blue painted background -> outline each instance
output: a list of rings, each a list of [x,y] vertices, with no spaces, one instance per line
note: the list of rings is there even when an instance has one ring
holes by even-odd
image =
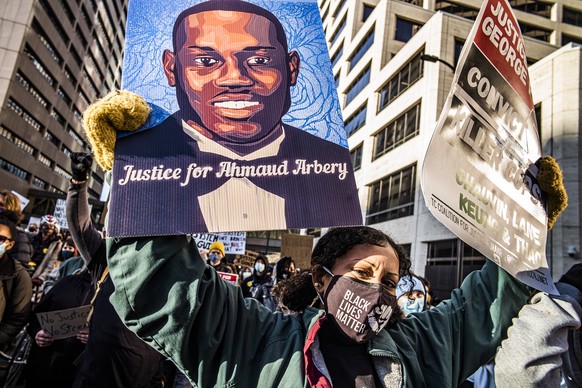
[[[267,9],[279,18],[286,32],[289,50],[295,50],[300,54],[301,66],[297,84],[291,88],[292,106],[283,119],[284,122],[332,142],[347,147],[344,127],[319,11],[315,0],[250,0],[250,2]],[[180,12],[202,1],[188,0],[130,0],[128,14],[122,84],[122,88],[135,92],[145,98],[154,110],[144,128],[148,128],[160,122],[172,113],[178,110],[174,88],[168,86],[162,67],[162,54],[165,49],[172,49],[172,30],[175,19]]]

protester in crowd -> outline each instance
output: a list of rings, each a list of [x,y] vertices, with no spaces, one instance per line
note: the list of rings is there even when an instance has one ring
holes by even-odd
[[[271,276],[268,260],[264,255],[258,255],[255,261],[253,274],[248,279],[246,282],[242,283],[241,288],[244,296],[255,299],[267,307],[272,311],[276,311],[277,305],[271,293],[273,286],[273,280]]]
[[[54,340],[53,336],[42,329],[36,314],[41,313],[78,307],[90,304],[93,293],[92,276],[87,270],[79,274],[65,277],[50,289],[35,308],[31,316],[27,330],[31,338],[34,339],[27,362],[25,371],[27,388],[65,388],[72,387],[78,364],[78,360],[82,353],[88,340],[88,329],[81,330],[77,335],[67,338]]]
[[[21,202],[18,196],[7,190],[2,190],[0,193],[0,217],[3,217],[13,222],[17,227],[17,236],[15,239],[15,243],[11,251],[12,257],[17,260],[26,267],[28,266],[33,254],[33,249],[28,234],[19,227],[23,217],[21,206]]]
[[[562,296],[553,296],[541,292],[534,295],[530,303],[524,306],[508,331],[508,338],[504,340],[495,358],[495,383],[498,388],[529,387],[542,388],[560,387],[562,379],[567,387],[582,387],[582,347],[580,331],[580,318],[582,314],[582,264],[577,264],[565,273],[555,285]]]
[[[41,218],[39,232],[31,238],[31,242],[33,249],[32,261],[39,266],[46,257],[47,253],[51,255],[53,251],[59,253],[61,236],[59,234],[60,228],[56,218],[51,215],[46,215]],[[59,249],[54,249],[58,246]]]
[[[4,218],[0,218],[0,331],[0,350],[4,349],[20,331],[24,326],[28,320],[31,307],[32,285],[30,277],[23,266],[11,256],[10,251],[14,245],[14,239],[18,232],[14,223]]]
[[[252,269],[248,267],[244,266],[239,270],[239,286],[242,286],[244,282],[245,283],[246,283],[252,275]]]
[[[225,257],[225,248],[223,243],[219,241],[215,241],[210,245],[208,253],[208,264],[212,266],[216,271],[228,273],[237,273],[234,267],[226,262]]]
[[[39,228],[38,224],[34,223],[32,223],[27,226],[26,231],[29,236],[30,237],[31,237],[37,233]]]
[[[282,280],[286,280],[290,278],[296,274],[296,268],[295,263],[292,257],[288,256],[282,256],[277,262],[274,267],[272,277],[273,281],[271,282],[275,285]]]
[[[154,347],[170,355],[178,367],[198,386],[234,385],[254,387],[303,386],[306,377],[309,385],[329,386],[331,382],[354,382],[361,386],[456,386],[493,355],[511,320],[528,298],[528,289],[489,261],[481,271],[469,275],[460,290],[454,290],[450,301],[430,310],[403,320],[392,313],[396,305],[396,286],[400,276],[409,275],[410,262],[402,248],[381,232],[368,227],[332,229],[320,239],[312,254],[312,272],[290,278],[282,295],[284,304],[298,315],[273,314],[258,303],[245,301],[240,293],[224,282],[201,261],[193,241],[186,236],[113,239],[108,244],[111,273],[116,286],[112,301],[128,326]],[[358,308],[359,318],[355,319],[340,310],[345,296],[351,309]],[[353,307],[357,297],[362,302]]]
[[[74,262],[73,266],[66,264],[71,260],[79,255],[73,240],[70,236],[62,246],[61,251],[52,269],[45,278],[43,284],[43,293],[47,292],[59,281],[67,275],[71,275],[79,268],[78,265],[83,264],[76,261]]]
[[[101,288],[94,301],[94,308],[89,329],[89,339],[75,378],[73,386],[80,388],[116,388],[131,388],[162,387],[161,366],[163,359],[161,355],[126,328],[115,311],[109,300],[114,288],[111,278],[107,275],[102,279],[107,267],[104,239],[91,222],[88,200],[87,181],[92,161],[91,156],[84,153],[74,153],[71,155],[73,176],[69,188],[66,205],[67,220],[72,237],[81,255],[86,261],[94,283],[102,281]]]
[[[427,309],[426,300],[426,289],[422,280],[417,275],[413,275],[409,276],[404,276],[400,278],[396,290],[396,297],[398,306],[404,317],[409,315],[409,314],[423,311]]]

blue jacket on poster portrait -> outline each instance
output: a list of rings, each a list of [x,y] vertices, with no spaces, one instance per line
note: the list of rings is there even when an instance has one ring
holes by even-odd
[[[188,216],[169,221],[179,229],[175,232],[204,232],[215,229],[213,222],[218,219],[222,230],[256,230],[319,227],[322,219],[329,225],[343,225],[361,223],[361,215],[349,153],[344,147],[320,138],[300,129],[284,124],[282,133],[274,134],[272,143],[241,156],[201,135],[182,121],[178,111],[158,125],[147,130],[118,139],[115,150],[114,180],[117,184],[111,200],[111,211],[117,215],[116,222],[126,223],[133,235],[162,235],[164,227],[159,221],[152,224],[151,220],[167,220],[167,209],[178,209],[174,213]],[[126,199],[139,195],[140,203],[128,208]],[[230,220],[233,226],[225,229],[224,219]],[[165,207],[151,206],[163,199]],[[114,226],[110,224],[110,233],[119,235]]]

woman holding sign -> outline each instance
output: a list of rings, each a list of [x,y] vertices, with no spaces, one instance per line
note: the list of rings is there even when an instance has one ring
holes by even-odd
[[[459,289],[454,291],[450,300],[424,313],[400,321],[395,295],[398,278],[409,274],[410,261],[401,247],[380,231],[367,227],[331,229],[320,239],[312,254],[312,271],[292,278],[282,291],[283,303],[296,314],[273,313],[256,301],[244,298],[239,288],[226,283],[200,258],[194,241],[186,236],[110,239],[108,245],[110,272],[116,287],[112,302],[127,326],[152,346],[168,357],[198,386],[278,387],[331,386],[332,382],[360,386],[456,386],[493,356],[511,321],[528,298],[529,290],[489,261],[483,269],[470,275]]]

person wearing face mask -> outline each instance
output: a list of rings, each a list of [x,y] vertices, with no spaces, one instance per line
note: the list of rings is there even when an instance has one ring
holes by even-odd
[[[17,235],[15,239],[15,244],[11,251],[12,257],[20,262],[23,266],[28,267],[30,261],[33,254],[33,249],[28,234],[18,226],[22,221],[24,216],[21,211],[21,202],[18,196],[7,190],[0,190],[0,217],[7,219],[14,223],[17,227]]]
[[[232,273],[237,273],[233,266],[225,262],[225,248],[223,243],[219,241],[215,241],[210,245],[208,253],[208,258],[207,263],[212,266],[215,270],[219,272]]]
[[[258,300],[262,305],[267,305],[273,312],[276,306],[271,296],[271,290],[273,286],[273,280],[269,272],[269,266],[268,259],[263,255],[258,255],[255,261],[253,269],[253,274],[241,286],[244,297],[251,298]]]
[[[79,255],[79,253],[72,238],[68,237],[62,247],[60,253],[52,270],[43,278],[43,293],[47,293],[55,284],[66,276],[76,274],[84,265],[84,261]]]
[[[425,296],[426,294],[426,288],[422,280],[418,277],[414,275],[403,277],[399,280],[396,291],[396,296],[399,308],[405,317],[411,313],[415,313],[423,311],[427,308]]]
[[[46,215],[41,218],[39,231],[31,239],[31,243],[33,247],[33,255],[31,260],[38,265],[45,259],[47,254],[57,256],[60,252],[60,243],[61,238],[59,234],[60,229],[56,218],[51,215]]]
[[[30,277],[23,266],[16,260],[12,257],[10,252],[14,245],[14,239],[17,234],[16,226],[11,221],[0,218],[0,327],[0,350],[3,350],[13,339],[25,325],[28,320],[31,309],[32,285]]]
[[[125,324],[151,346],[170,357],[180,370],[197,386],[278,387],[329,387],[334,386],[399,387],[453,387],[462,382],[494,353],[512,319],[528,299],[529,290],[490,261],[482,269],[468,276],[460,289],[454,290],[449,301],[421,314],[413,314],[405,320],[396,312],[396,288],[400,277],[410,275],[410,261],[403,248],[381,231],[362,226],[331,229],[320,238],[312,253],[311,269],[289,279],[281,290],[281,301],[292,314],[273,313],[256,301],[244,298],[236,287],[225,282],[199,258],[195,241],[187,236],[168,236],[110,239],[107,245],[111,276],[115,285],[111,301]]]
[[[252,269],[248,267],[242,267],[239,272],[239,286],[242,286],[252,275]]]
[[[273,278],[273,285],[275,285],[282,280],[286,280],[290,278],[296,274],[296,268],[295,263],[292,257],[288,256],[282,256],[277,262],[274,267],[272,278]]]

